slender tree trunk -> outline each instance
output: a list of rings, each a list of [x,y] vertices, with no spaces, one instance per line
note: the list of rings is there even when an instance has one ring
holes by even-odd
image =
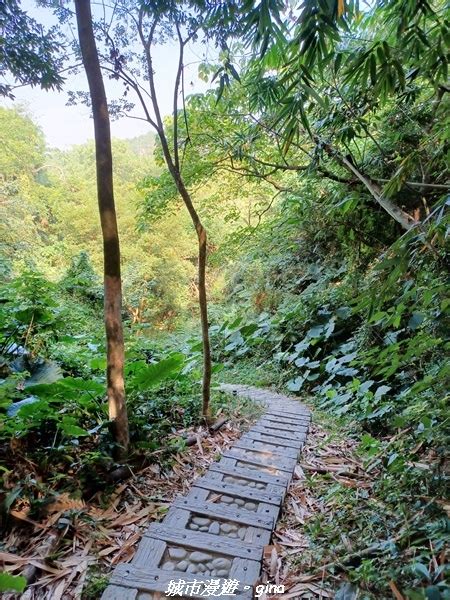
[[[203,351],[203,369],[202,392],[202,415],[207,420],[209,416],[210,391],[212,367],[211,358],[207,304],[206,281],[207,236],[206,231],[200,222],[200,226],[197,231],[199,247],[198,278],[199,278],[199,302],[201,318],[202,339]]]
[[[180,45],[180,54],[174,90],[174,103],[173,118],[174,127],[173,156],[164,129],[164,125],[157,98],[151,50],[151,46],[157,22],[155,19],[149,35],[145,35],[142,26],[142,10],[141,8],[138,26],[138,33],[142,43],[147,64],[148,79],[150,87],[150,97],[156,120],[151,119],[142,96],[138,93],[148,121],[155,129],[159,137],[165,161],[171,175],[179,193],[188,211],[197,234],[198,242],[198,275],[199,283],[198,287],[203,353],[202,407],[202,415],[207,422],[209,415],[210,392],[212,369],[211,351],[210,347],[206,282],[207,234],[196,210],[189,192],[186,187],[181,172],[180,163],[178,154],[177,97],[182,76],[184,42],[182,41],[179,26],[176,26]]]
[[[93,29],[90,0],[75,0],[76,15],[81,52],[90,92],[94,122],[96,155],[97,185],[98,202],[103,240],[104,262],[104,315],[107,349],[107,392],[109,412],[114,440],[119,445],[118,456],[124,457],[128,449],[129,439],[128,420],[125,399],[124,370],[124,350],[123,329],[121,313],[122,305],[122,291],[120,267],[120,247],[114,198],[111,138],[109,114],[106,96]]]
[[[207,239],[207,233],[196,211],[189,193],[185,186],[182,178],[180,174],[170,162],[169,168],[177,186],[179,192],[190,215],[197,234],[198,242],[198,283],[199,305],[200,311],[203,354],[202,404],[202,415],[207,421],[209,416],[210,392],[212,369],[212,364],[209,334],[208,311],[206,284]]]

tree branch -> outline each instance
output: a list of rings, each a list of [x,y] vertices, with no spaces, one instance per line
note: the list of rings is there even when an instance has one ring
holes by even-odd
[[[330,149],[329,150],[338,161],[339,161],[360,180],[382,208],[407,231],[419,223],[407,213],[398,207],[388,199],[383,196],[381,190],[377,184],[368,177],[361,173],[355,165],[345,157]]]
[[[178,97],[181,78],[183,70],[183,63],[184,45],[178,23],[176,21],[176,28],[179,44],[179,57],[177,70],[174,87],[173,106],[173,140],[174,162],[176,168],[179,172],[180,168],[178,142]]]

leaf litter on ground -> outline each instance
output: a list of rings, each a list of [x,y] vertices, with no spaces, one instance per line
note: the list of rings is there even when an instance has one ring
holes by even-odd
[[[284,594],[262,595],[259,600],[275,600],[286,599],[313,600],[333,598],[341,585],[345,585],[341,576],[336,576],[322,568],[315,555],[309,538],[305,531],[305,524],[313,518],[323,515],[331,516],[335,508],[333,501],[323,501],[323,475],[327,476],[327,487],[331,480],[343,486],[365,490],[372,485],[356,453],[357,443],[351,439],[333,441],[329,433],[319,425],[312,424],[291,484],[284,502],[282,517],[278,522],[274,532],[272,545],[267,547],[264,553],[262,583],[270,582],[284,586]]]
[[[142,535],[150,522],[161,520],[177,495],[187,493],[194,479],[205,472],[209,466],[223,450],[231,446],[249,424],[248,418],[241,416],[227,422],[215,434],[209,434],[200,427],[177,431],[174,437],[197,435],[197,443],[172,457],[173,463],[170,468],[163,468],[156,462],[134,473],[131,478],[117,485],[108,496],[103,492],[99,492],[87,502],[72,498],[66,493],[61,493],[45,512],[45,518],[38,522],[28,518],[25,510],[17,511],[16,521],[23,523],[13,527],[3,541],[0,556],[1,569],[13,575],[22,574],[25,568],[35,567],[39,575],[22,595],[11,593],[2,595],[5,600],[79,600],[91,568],[95,568],[96,573],[108,575],[117,564],[131,560],[135,553]],[[55,549],[42,553],[45,540],[52,535],[56,540]]]

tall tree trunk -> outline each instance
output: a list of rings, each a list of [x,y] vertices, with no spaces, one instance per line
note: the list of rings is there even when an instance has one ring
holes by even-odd
[[[138,33],[143,45],[146,60],[151,102],[155,115],[155,121],[151,118],[139,89],[136,89],[148,121],[155,129],[160,140],[165,161],[178,191],[188,211],[197,234],[198,242],[198,276],[199,306],[200,310],[203,354],[202,407],[202,415],[208,422],[209,415],[210,393],[212,369],[211,351],[210,347],[206,282],[207,238],[207,234],[193,203],[190,193],[186,187],[182,176],[178,152],[179,145],[177,119],[178,119],[177,100],[183,68],[183,54],[185,42],[182,41],[179,25],[176,25],[179,41],[180,54],[174,89],[173,130],[174,135],[173,144],[173,156],[170,149],[158,103],[151,52],[151,46],[157,23],[157,18],[153,24],[149,34],[144,34],[142,23],[143,11],[141,7],[138,28]]]
[[[212,370],[212,364],[209,334],[208,311],[206,284],[207,239],[207,233],[196,211],[189,193],[179,172],[170,160],[168,166],[180,194],[189,213],[197,234],[198,242],[198,283],[199,303],[201,322],[203,361],[202,400],[202,415],[207,421],[209,416],[210,393]]]
[[[123,329],[121,313],[122,305],[122,292],[120,266],[120,247],[114,198],[111,138],[109,114],[106,96],[93,29],[90,0],[75,0],[76,15],[81,52],[91,97],[95,134],[98,203],[103,240],[104,262],[104,315],[107,349],[107,391],[109,414],[114,439],[119,447],[117,455],[122,458],[128,450],[129,440],[128,420],[125,399],[124,370],[124,350]]]
[[[202,339],[203,351],[203,369],[202,392],[202,415],[207,420],[209,416],[210,390],[211,382],[212,368],[211,353],[209,335],[208,311],[206,287],[206,271],[207,249],[207,233],[201,223],[197,231],[199,247],[199,261],[198,265],[199,289],[199,302],[201,318]]]

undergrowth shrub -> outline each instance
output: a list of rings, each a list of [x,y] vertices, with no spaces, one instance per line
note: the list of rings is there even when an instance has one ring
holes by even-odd
[[[241,375],[244,383],[258,371],[267,381],[307,398],[333,420],[346,424],[360,443],[359,448],[365,471],[373,480],[366,507],[363,491],[329,486],[333,501],[333,523],[326,523],[318,517],[307,527],[320,553],[326,548],[340,547],[341,540],[335,539],[338,528],[361,532],[361,550],[379,540],[380,556],[356,559],[348,571],[349,578],[378,597],[390,596],[387,581],[396,580],[410,599],[444,599],[448,590],[443,580],[447,565],[434,563],[434,556],[442,556],[449,521],[444,511],[448,477],[447,451],[449,435],[448,309],[445,241],[447,222],[445,200],[438,204],[425,227],[411,231],[379,252],[367,247],[359,257],[352,256],[350,247],[334,242],[334,256],[330,259],[324,251],[328,246],[327,237],[337,231],[331,222],[330,229],[317,232],[321,244],[314,246],[314,226],[304,234],[301,218],[294,219],[301,233],[293,232],[288,223],[293,214],[284,212],[279,218],[280,230],[275,236],[276,225],[258,234],[267,240],[257,251],[258,269],[245,277],[246,270],[251,270],[253,254],[241,257],[239,288],[229,294],[235,305],[220,324],[212,329],[217,356],[229,366],[235,379]],[[258,289],[278,300],[271,310],[262,310],[252,301]],[[309,245],[292,257],[292,246],[303,235],[309,236]],[[366,516],[354,514],[363,507]]]

